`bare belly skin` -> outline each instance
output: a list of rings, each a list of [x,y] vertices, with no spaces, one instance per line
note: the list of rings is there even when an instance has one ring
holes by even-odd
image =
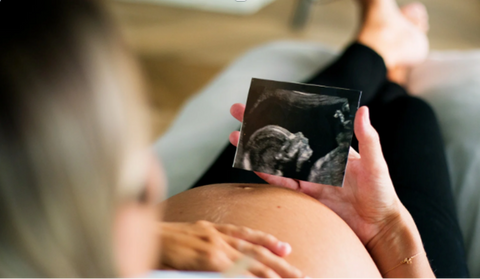
[[[205,220],[216,223],[231,224],[248,227],[270,233],[278,238],[291,244],[293,251],[286,259],[292,264],[300,269],[309,277],[382,277],[365,247],[355,234],[339,216],[318,201],[306,195],[287,189],[272,186],[248,184],[243,185],[235,184],[222,184],[205,186],[184,192],[173,197],[164,202],[165,214],[165,222],[194,222],[200,220]]]

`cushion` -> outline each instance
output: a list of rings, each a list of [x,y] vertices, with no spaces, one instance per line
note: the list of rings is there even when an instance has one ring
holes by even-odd
[[[227,144],[230,132],[238,128],[240,124],[229,115],[229,108],[234,102],[246,103],[250,82],[252,77],[285,81],[299,82],[306,80],[337,57],[337,52],[318,44],[299,42],[281,41],[272,43],[253,49],[237,60],[211,83],[188,101],[168,131],[155,144],[154,149],[163,162],[169,182],[168,197],[184,191],[193,185],[209,167]],[[480,50],[466,52],[436,52],[431,54],[427,61],[412,71],[407,88],[412,93],[428,101],[436,111],[444,136],[447,157],[451,172],[454,195],[456,201],[460,224],[466,242],[469,265],[472,277],[480,277],[480,251],[480,149],[480,125],[476,122],[480,117]]]

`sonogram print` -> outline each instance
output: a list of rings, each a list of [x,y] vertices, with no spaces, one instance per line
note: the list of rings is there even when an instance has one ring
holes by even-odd
[[[235,160],[233,167],[323,184],[342,187],[348,155],[353,133],[354,116],[358,107],[361,92],[352,90],[253,79],[250,91]]]

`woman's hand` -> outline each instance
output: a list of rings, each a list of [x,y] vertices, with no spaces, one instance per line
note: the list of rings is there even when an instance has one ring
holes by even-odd
[[[292,252],[289,244],[281,242],[271,235],[246,228],[229,225],[219,225],[204,221],[200,221],[193,224],[189,223],[161,223],[161,241],[162,245],[161,254],[161,269],[223,272],[231,268],[234,263],[246,255],[252,258],[246,275],[269,278],[274,277],[290,277],[294,278],[303,277],[302,273],[296,268],[287,263],[283,258]]]
[[[368,107],[363,107],[358,110],[355,121],[355,133],[359,143],[359,155],[354,149],[350,150],[344,186],[343,188],[323,185],[260,173],[256,174],[271,184],[296,190],[313,197],[327,206],[339,215],[350,226],[366,246],[373,238],[389,228],[391,224],[396,224],[404,209],[397,196],[390,178],[387,165],[382,152],[378,134],[370,124]],[[241,104],[234,104],[231,109],[231,113],[237,120],[242,121],[245,110],[245,106]],[[237,146],[239,138],[239,132],[233,132],[230,136],[231,143]]]

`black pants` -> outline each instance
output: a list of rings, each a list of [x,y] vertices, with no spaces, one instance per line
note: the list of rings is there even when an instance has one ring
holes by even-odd
[[[379,133],[383,151],[395,188],[400,199],[412,215],[420,232],[431,265],[437,277],[468,277],[463,241],[456,214],[441,133],[436,117],[430,106],[420,99],[408,95],[402,87],[385,79],[387,72],[383,59],[375,52],[369,48],[359,44],[352,44],[336,62],[316,75],[307,83],[363,90],[361,104],[370,107],[371,123]],[[194,187],[219,183],[266,183],[253,173],[231,168],[236,148],[229,144],[217,160]],[[358,150],[358,142],[355,137],[351,146]]]

